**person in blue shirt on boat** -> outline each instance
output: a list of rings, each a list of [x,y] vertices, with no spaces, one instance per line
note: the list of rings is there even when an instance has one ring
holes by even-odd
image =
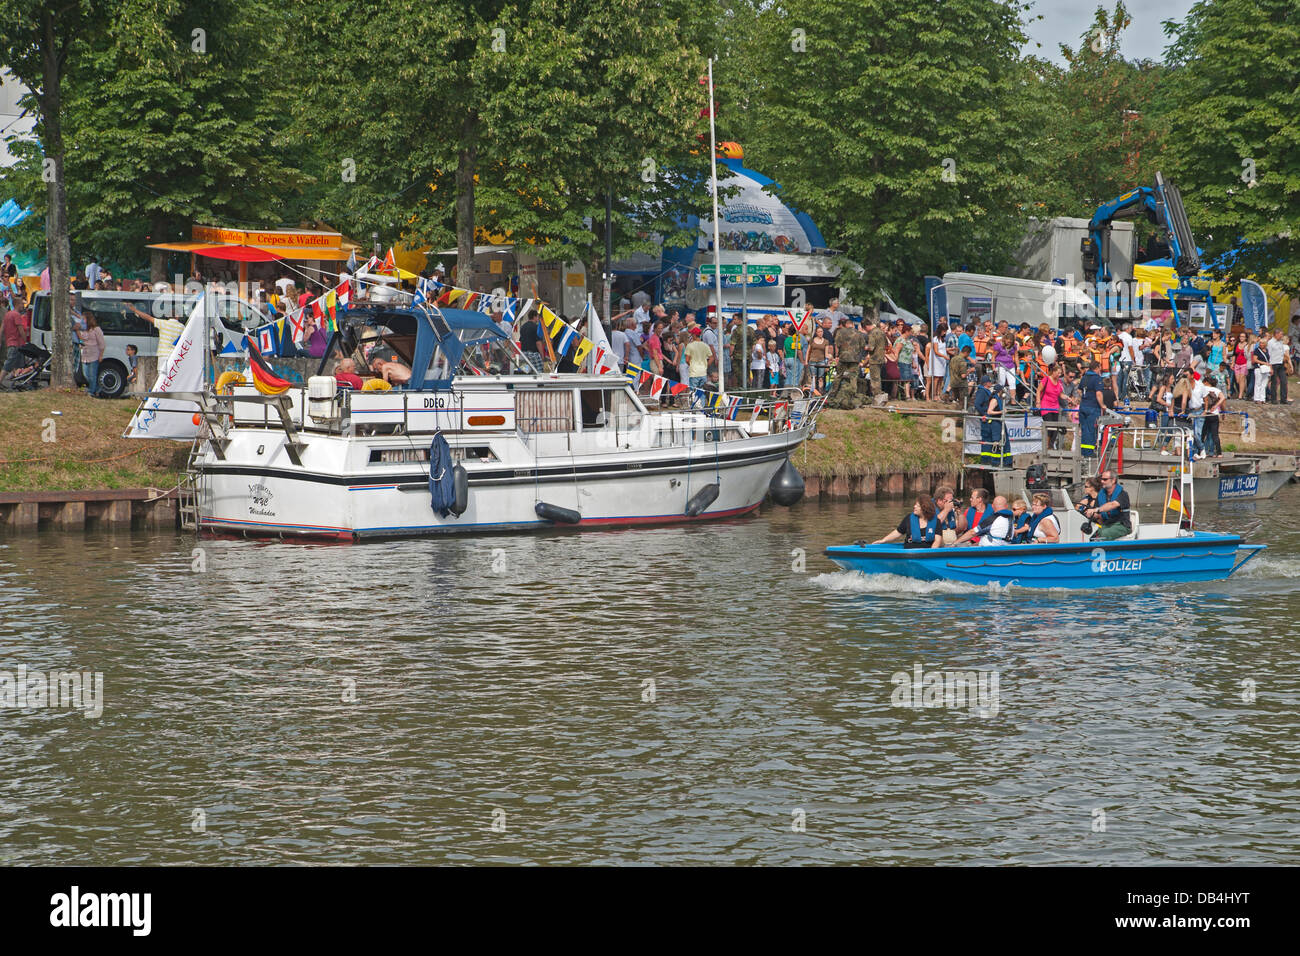
[[[1079,421],[1081,434],[1080,441],[1080,457],[1089,458],[1096,457],[1097,426],[1102,412],[1107,406],[1103,395],[1104,386],[1100,372],[1100,363],[1094,359],[1087,366],[1080,388]]]
[[[1115,540],[1131,533],[1130,502],[1128,494],[1118,482],[1115,473],[1108,469],[1101,476],[1101,489],[1097,497],[1097,506],[1087,511],[1084,515],[1101,526],[1094,536],[1092,540]]]
[[[935,502],[929,495],[921,494],[915,500],[911,514],[903,518],[896,529],[870,544],[883,544],[902,539],[904,548],[929,548],[941,546],[941,537]]]

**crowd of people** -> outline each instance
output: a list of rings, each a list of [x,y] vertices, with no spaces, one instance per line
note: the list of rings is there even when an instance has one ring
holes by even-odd
[[[916,496],[910,513],[903,516],[897,527],[869,544],[876,545],[900,541],[906,549],[972,546],[992,547],[1060,543],[1062,535],[1061,520],[1052,510],[1050,493],[1040,491],[1032,494],[1029,501],[1019,497],[992,496],[983,488],[971,489],[966,507],[962,509],[951,486],[940,486],[930,495],[924,493]],[[1132,533],[1131,502],[1113,470],[1107,469],[1097,476],[1086,479],[1084,496],[1074,507],[1084,519],[1081,533],[1091,541],[1115,540]],[[860,539],[855,544],[861,546],[869,543]]]

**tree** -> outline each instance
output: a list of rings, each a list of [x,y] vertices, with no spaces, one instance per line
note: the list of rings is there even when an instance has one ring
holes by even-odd
[[[1172,41],[1166,56],[1173,69],[1169,149],[1172,171],[1180,185],[1194,233],[1205,250],[1204,261],[1213,262],[1234,249],[1235,256],[1216,265],[1214,272],[1232,283],[1253,274],[1294,294],[1300,291],[1300,86],[1297,82],[1296,51],[1300,49],[1300,14],[1293,0],[1216,0],[1194,4],[1185,22],[1165,24]]]
[[[68,175],[78,221],[73,237],[102,254],[110,246],[134,258],[149,236],[156,242],[175,237],[183,225],[194,221],[247,222],[261,226],[277,221],[285,199],[302,180],[290,167],[284,132],[290,110],[277,66],[280,53],[274,43],[278,14],[263,0],[113,0],[109,13],[117,28],[87,37],[78,47],[78,58],[70,74],[66,107],[74,152]],[[163,280],[164,253],[155,250],[151,270],[153,281]]]
[[[6,25],[0,37],[0,63],[31,91],[37,110],[36,134],[43,150],[42,178],[46,186],[46,236],[51,285],[53,345],[52,386],[71,387],[73,383],[73,354],[69,306],[70,268],[67,198],[65,185],[62,88],[71,46],[95,23],[99,22],[97,4],[89,0],[67,0],[61,4],[33,0],[0,0],[0,22]]]
[[[1157,95],[1167,71],[1158,63],[1125,61],[1121,53],[1122,34],[1132,23],[1128,12],[1121,0],[1109,14],[1101,5],[1095,11],[1093,26],[1082,35],[1078,48],[1059,47],[1067,68],[1063,69],[1047,61],[1034,62],[1040,81],[1040,93],[1049,105],[1050,117],[1041,144],[1049,173],[1038,189],[1039,215],[1090,217],[1097,206],[1138,185],[1150,185],[1161,162],[1165,115]]]
[[[705,93],[697,81],[704,64],[696,39],[706,33],[698,4],[669,0],[649,8],[632,0],[481,2],[468,7],[445,0],[397,0],[378,15],[366,4],[337,0],[315,8],[312,34],[329,39],[335,57],[349,67],[342,78],[301,77],[307,93],[298,126],[320,185],[304,198],[312,212],[412,242],[456,243],[461,263],[469,262],[479,229],[511,234],[515,240],[564,241],[576,257],[592,254],[597,236],[583,219],[602,219],[606,192],[614,193],[620,218],[635,217],[640,229],[672,232],[679,213],[702,200],[700,183],[673,173],[703,163],[698,155],[699,109]],[[331,82],[342,84],[342,100],[321,119]]]
[[[902,0],[791,0],[778,6],[757,4],[751,27],[736,26],[748,43],[744,53],[724,59],[728,82],[746,90],[728,128],[739,133],[752,165],[781,182],[783,200],[808,213],[862,271],[845,273],[844,283],[873,301],[878,288],[889,288],[913,303],[920,299],[921,276],[960,264],[995,271],[1005,268],[1021,237],[1027,201],[1032,195],[1021,83],[1025,78],[1017,51],[1025,39],[1019,18],[1023,7],[984,0],[952,0],[938,18],[932,9]]]

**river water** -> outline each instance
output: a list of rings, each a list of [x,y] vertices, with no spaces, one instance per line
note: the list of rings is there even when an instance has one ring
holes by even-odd
[[[840,573],[821,554],[826,545],[885,533],[906,509],[902,504],[807,504],[734,522],[665,529],[328,546],[203,540],[176,535],[55,533],[0,539],[0,669],[97,671],[104,678],[101,716],[66,708],[0,709],[0,862],[21,864],[732,863],[1008,864],[1295,863],[1300,857],[1296,708],[1300,698],[1296,579],[1300,574],[1300,488],[1289,486],[1274,501],[1201,508],[1202,528],[1243,530],[1271,549],[1227,583],[1078,594],[923,584]],[[903,706],[919,665],[923,674],[975,671],[983,694],[950,706]]]

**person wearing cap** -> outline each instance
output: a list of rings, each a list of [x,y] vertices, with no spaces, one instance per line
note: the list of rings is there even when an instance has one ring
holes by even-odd
[[[980,417],[981,464],[999,468],[1011,467],[1010,444],[1003,419],[1004,401],[1000,395],[1000,386],[995,385],[991,375],[983,373],[973,398],[973,408]]]
[[[1080,441],[1080,453],[1082,458],[1091,458],[1096,457],[1097,426],[1105,403],[1103,392],[1103,385],[1098,359],[1089,362],[1080,387],[1081,393],[1079,407]]]
[[[690,328],[690,341],[684,351],[684,356],[688,366],[688,375],[689,385],[693,388],[702,388],[707,384],[709,366],[713,356],[713,350],[702,341],[702,329],[696,324]]]

